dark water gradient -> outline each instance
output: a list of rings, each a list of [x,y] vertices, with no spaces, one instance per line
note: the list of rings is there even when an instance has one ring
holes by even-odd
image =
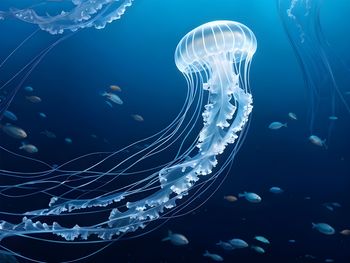
[[[33,73],[27,82],[44,101],[38,105],[33,105],[24,100],[25,92],[21,90],[10,108],[19,116],[19,125],[29,131],[30,141],[38,145],[40,152],[36,156],[52,163],[59,163],[84,153],[100,150],[113,150],[157,131],[164,127],[175,117],[181,106],[185,95],[185,81],[175,67],[173,55],[177,43],[185,33],[202,23],[218,19],[236,20],[249,26],[256,35],[258,42],[258,50],[253,60],[251,71],[254,106],[252,121],[248,137],[233,165],[230,175],[218,192],[194,214],[172,220],[165,226],[149,235],[133,240],[115,243],[103,252],[91,258],[88,262],[210,262],[200,255],[207,249],[223,255],[226,262],[322,262],[326,258],[333,258],[338,262],[348,262],[350,258],[350,240],[338,234],[330,237],[319,234],[311,229],[311,222],[328,222],[338,230],[350,227],[350,162],[349,117],[342,109],[328,150],[318,148],[308,143],[307,107],[309,102],[297,61],[280,22],[274,0],[244,0],[190,1],[138,0],[122,19],[101,30],[90,29],[79,32],[53,50]],[[327,0],[320,17],[325,33],[338,54],[346,61],[350,61],[348,50],[350,26],[347,22],[350,8],[350,3],[346,0],[333,1]],[[91,248],[74,245],[56,248],[48,244],[36,244],[35,249],[28,240],[10,239],[6,243],[32,255],[55,263],[69,253],[74,256],[83,254]],[[2,21],[0,25],[0,58],[5,57],[11,49],[33,31],[34,27],[13,21]],[[252,236],[260,234],[268,237],[272,244],[265,255],[258,255],[249,249],[225,253],[215,246],[216,241],[237,237],[243,238],[249,243],[253,243]],[[111,84],[119,84],[123,90],[121,96],[126,104],[111,111],[104,103],[98,93]],[[41,31],[30,45],[5,70],[8,75],[21,59],[35,55],[39,45],[44,47],[56,39]],[[245,190],[257,192],[264,200],[259,206],[242,201],[232,204],[224,202],[223,195],[236,194]],[[185,234],[191,242],[188,247],[175,247],[159,241],[165,236],[168,229]],[[289,123],[288,129],[273,131],[266,129],[270,121],[287,121],[288,111],[296,112],[300,121]],[[332,213],[320,205],[329,201],[338,201],[344,206]],[[1,167],[12,167],[18,165],[16,160],[0,153]],[[15,150],[19,143],[0,133],[0,143]],[[277,197],[267,193],[271,185],[277,185],[286,190],[284,195]],[[59,137],[55,140],[50,140],[38,134],[43,129],[53,130]],[[129,116],[134,113],[141,113],[145,119],[145,123],[136,123]],[[65,145],[62,140],[66,135],[73,139],[73,145]],[[40,110],[48,115],[48,120],[41,120],[37,114]],[[306,254],[317,256],[316,260],[299,259]],[[92,132],[100,137],[96,141],[89,137]],[[296,244],[288,244],[287,239],[296,239]],[[160,156],[160,161],[168,161],[167,156]],[[344,87],[350,88],[349,83],[342,83]],[[108,139],[109,143],[104,143],[103,138]],[[20,167],[25,170],[34,167]],[[312,200],[304,200],[309,195]]]

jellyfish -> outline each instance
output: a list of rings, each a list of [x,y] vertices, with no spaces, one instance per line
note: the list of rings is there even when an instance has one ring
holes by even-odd
[[[228,175],[223,173],[231,164],[245,138],[253,105],[249,82],[249,72],[252,59],[257,47],[256,39],[252,31],[245,25],[232,21],[214,21],[202,25],[187,33],[179,42],[175,51],[175,64],[186,80],[188,93],[183,106],[177,117],[165,128],[159,132],[114,152],[109,153],[93,153],[79,157],[63,164],[52,166],[37,159],[29,158],[29,160],[48,167],[36,172],[21,172],[1,169],[0,174],[12,183],[0,186],[0,197],[13,200],[44,198],[47,202],[47,206],[20,212],[1,211],[0,238],[3,242],[10,238],[27,238],[60,243],[71,242],[82,243],[100,242],[108,245],[113,241],[136,237],[154,230],[168,220],[185,214],[197,208],[190,206],[211,187],[217,188]],[[132,168],[152,157],[156,157],[165,150],[178,141],[178,150],[171,161],[150,168],[134,169]],[[82,170],[67,169],[80,160],[92,158],[94,163]],[[148,142],[146,147],[126,157],[122,155],[118,162],[119,155],[137,144]],[[203,125],[198,135],[193,136],[197,122],[202,118]],[[89,224],[87,220],[93,213],[99,221]],[[218,166],[218,158],[221,154],[226,159]],[[104,154],[103,158],[94,161],[100,154]],[[2,246],[2,248],[14,253],[10,248]],[[232,148],[227,153],[226,148]]]
[[[45,31],[53,35],[62,34],[66,32],[76,32],[84,28],[93,27],[97,29],[103,29],[107,24],[119,19],[123,16],[127,8],[132,5],[133,0],[125,0],[121,1],[115,0],[70,0],[64,3],[58,3],[58,1],[46,1],[44,0],[39,3],[34,4],[26,8],[20,8],[10,7],[9,10],[0,10],[0,20],[16,19],[28,23],[37,25],[40,28],[31,33],[2,61],[0,61],[0,70],[4,70],[4,66],[21,50],[23,50],[30,41],[39,34],[39,31]],[[23,86],[28,77],[52,49],[72,35],[68,33],[63,36],[58,37],[51,44],[37,52],[26,64],[22,66],[5,81],[4,76],[2,78],[3,83],[0,82],[0,121],[3,116],[3,114],[12,102],[19,89]],[[45,15],[41,15],[39,11],[43,9],[52,10],[57,10],[55,15],[49,15],[47,11]],[[67,6],[70,7],[69,11],[64,11]],[[70,1],[70,5],[66,4]]]
[[[313,0],[278,0],[278,11],[286,33],[293,48],[302,71],[305,85],[308,91],[310,100],[308,117],[309,121],[309,134],[312,135],[320,133],[329,140],[335,122],[328,116],[336,116],[336,111],[339,111],[338,102],[343,105],[346,112],[350,113],[350,108],[343,96],[338,80],[342,78],[346,79],[350,69],[346,67],[344,63],[334,52],[326,38],[321,26],[320,17],[320,12],[323,1]],[[323,129],[325,121],[329,122],[328,129]]]

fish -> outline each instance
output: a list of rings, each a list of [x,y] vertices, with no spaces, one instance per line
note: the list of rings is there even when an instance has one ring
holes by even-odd
[[[248,243],[241,239],[235,238],[233,239],[232,239],[228,241],[235,249],[239,249],[248,247],[249,246]]]
[[[41,132],[40,133],[51,139],[55,139],[57,137],[56,134],[50,131],[46,130],[45,130]]]
[[[228,250],[233,250],[234,248],[233,244],[232,246],[231,243],[222,241],[221,240],[217,243],[215,244],[225,250],[230,251]]]
[[[103,91],[102,96],[107,98],[110,101],[116,104],[122,105],[123,103],[123,102],[119,96],[115,94],[108,92],[104,92]]]
[[[8,119],[12,121],[17,121],[18,119],[17,117],[13,112],[6,110],[3,115]]]
[[[256,246],[252,245],[251,248],[252,249],[256,252],[260,254],[264,254],[265,252],[265,251],[262,247],[258,246]]]
[[[47,115],[45,113],[41,112],[39,112],[39,116],[43,118],[47,118]]]
[[[267,127],[270,129],[275,130],[279,129],[283,127],[287,127],[287,123],[282,124],[281,122],[273,122]]]
[[[42,101],[40,97],[36,96],[26,96],[26,99],[31,102],[34,103],[40,103]]]
[[[328,202],[321,204],[326,208],[331,211],[334,211],[335,208],[340,208],[341,206],[339,203],[335,202]]]
[[[31,144],[29,144],[22,142],[22,146],[19,147],[20,151],[21,150],[27,151],[26,152],[31,154],[36,153],[38,152],[38,148],[35,146]]]
[[[327,235],[331,235],[335,234],[335,229],[333,227],[326,223],[312,223],[312,228],[315,229],[321,233]]]
[[[315,135],[312,135],[309,137],[309,141],[313,144],[320,147],[324,147],[327,148],[326,143],[326,139],[323,140],[319,138],[319,137]]]
[[[232,195],[226,195],[228,196],[223,196],[225,197],[223,198],[229,202],[234,202],[238,200],[236,196]]]
[[[345,229],[341,231],[340,230],[340,234],[344,235],[345,236],[350,236],[350,229]]]
[[[69,144],[73,144],[71,143],[73,142],[71,138],[68,137],[64,139],[65,143]]]
[[[23,139],[27,137],[27,133],[21,128],[14,126],[11,124],[1,125],[0,123],[0,127],[4,133],[8,135],[13,138],[18,139]]]
[[[279,187],[272,187],[269,189],[269,193],[270,192],[274,194],[280,194],[284,192],[284,190]]]
[[[248,201],[252,203],[260,203],[262,200],[262,198],[258,195],[256,193],[248,192],[243,192],[245,193],[241,193],[237,196],[240,198],[244,198]]]
[[[338,117],[334,116],[329,116],[329,120],[338,120]]]
[[[110,89],[113,91],[117,91],[121,92],[122,90],[119,86],[115,85],[110,85]]]
[[[173,245],[180,246],[186,245],[190,243],[189,242],[187,238],[184,235],[176,233],[172,233],[169,229],[168,234],[168,236],[162,239],[163,243],[165,241],[170,241]]]
[[[134,115],[131,115],[134,120],[139,122],[143,122],[144,120],[144,119],[141,115],[137,114],[132,114]]]
[[[111,108],[113,108],[113,106],[111,102],[107,101],[106,100],[106,104]]]
[[[34,90],[31,86],[27,86],[23,88],[25,89],[24,90],[28,92],[33,92]]]
[[[297,120],[297,117],[295,113],[291,112],[288,113],[289,118],[293,120]]]
[[[266,244],[270,244],[270,241],[266,238],[262,236],[255,236],[254,239]]]
[[[203,254],[204,257],[208,257],[215,261],[220,262],[224,260],[223,257],[217,254],[210,253],[207,249]]]

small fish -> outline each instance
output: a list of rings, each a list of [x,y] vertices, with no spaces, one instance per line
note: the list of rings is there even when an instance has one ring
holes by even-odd
[[[280,122],[273,122],[267,127],[270,129],[275,130],[279,129],[283,127],[287,127],[287,123],[283,124]]]
[[[170,241],[172,244],[177,246],[181,246],[189,244],[189,242],[187,238],[184,235],[176,233],[172,233],[169,229],[168,234],[169,235],[161,240],[163,241]]]
[[[121,92],[122,90],[119,86],[115,85],[110,85],[110,89],[113,91],[117,91]]]
[[[279,187],[272,187],[269,189],[269,193],[270,192],[274,194],[280,194],[284,192],[284,190]]]
[[[224,260],[223,257],[217,254],[210,253],[210,252],[206,250],[203,255],[204,257],[208,257],[215,261],[220,262]]]
[[[252,245],[251,248],[252,249],[256,252],[260,254],[264,254],[265,252],[265,251],[262,247],[258,246],[256,246]]]
[[[233,245],[230,244],[232,243],[221,241],[221,240],[217,243],[215,244],[225,250],[230,251],[228,250],[232,250],[234,249]]]
[[[232,195],[226,195],[228,196],[223,196],[225,197],[223,198],[229,202],[234,202],[238,200],[236,196]]]
[[[329,263],[334,262],[334,259],[326,259],[323,261]]]
[[[292,239],[288,240],[289,243],[296,243],[296,240]]]
[[[338,117],[334,116],[330,116],[329,119],[330,120],[338,120]]]
[[[266,238],[262,236],[256,236],[253,238],[261,242],[266,244],[270,244],[270,241]]]
[[[262,200],[260,196],[255,193],[249,192],[244,192],[243,194],[241,193],[237,196],[240,198],[244,197],[246,200],[252,203],[260,203]]]
[[[68,137],[64,139],[65,143],[69,144],[73,144],[71,143],[73,142],[71,138]]]
[[[43,118],[47,118],[47,115],[45,113],[41,112],[39,112],[39,116]]]
[[[228,241],[235,249],[239,249],[248,247],[248,243],[241,239],[235,238],[233,239],[232,239]]]
[[[309,141],[313,144],[317,146],[324,147],[326,147],[327,149],[326,143],[326,139],[322,140],[317,136],[316,135],[312,135],[309,137]]]
[[[297,117],[295,113],[291,112],[288,113],[289,118],[293,120],[297,120]]]
[[[3,115],[8,119],[12,121],[17,121],[18,119],[17,117],[13,112],[6,110]]]
[[[340,234],[344,235],[345,236],[350,236],[350,229],[345,229],[341,231],[340,230]]]
[[[50,131],[46,130],[45,130],[41,132],[40,133],[51,139],[55,139],[57,137],[56,134]]]
[[[335,229],[328,224],[324,223],[312,223],[312,228],[315,229],[321,233],[327,235],[331,235],[335,234]]]
[[[36,153],[38,152],[38,148],[35,146],[31,144],[22,143],[22,146],[19,147],[20,151],[21,150],[27,151],[26,152],[31,154]]]
[[[16,139],[23,139],[27,137],[27,133],[22,129],[18,127],[14,126],[10,124],[2,125],[0,123],[0,127],[4,133]]]
[[[137,114],[133,114],[135,115],[131,115],[134,120],[139,122],[143,122],[144,120],[144,119],[141,115]]]
[[[40,103],[42,101],[40,97],[36,96],[26,96],[26,99],[31,102],[34,103]]]
[[[24,90],[28,92],[33,92],[34,89],[30,86],[26,86],[25,88],[24,86]]]
[[[123,103],[123,102],[119,96],[115,94],[108,92],[104,92],[101,94],[104,98],[105,97],[110,101],[116,104],[122,105]]]
[[[106,100],[106,104],[111,108],[113,108],[113,106],[111,102],[107,101]]]

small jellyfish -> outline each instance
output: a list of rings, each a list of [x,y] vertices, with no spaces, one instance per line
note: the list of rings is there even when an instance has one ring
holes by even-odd
[[[277,130],[283,127],[287,127],[287,123],[282,124],[281,122],[272,122],[268,127],[268,128],[273,130]]]
[[[26,99],[31,102],[34,103],[40,103],[42,101],[40,97],[36,96],[26,96]]]

